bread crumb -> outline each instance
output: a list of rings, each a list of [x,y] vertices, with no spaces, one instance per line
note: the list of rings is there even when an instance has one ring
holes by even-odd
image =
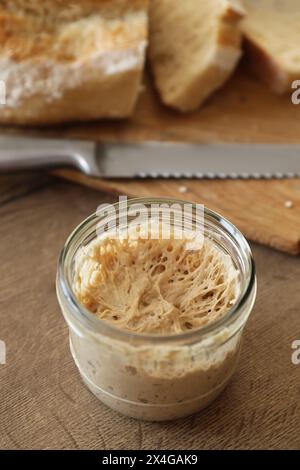
[[[284,207],[288,209],[289,209],[293,207],[293,202],[289,200],[287,200],[286,202],[285,200]]]
[[[166,0],[151,0],[150,5],[150,39],[149,55],[151,66],[156,84],[162,100],[166,105],[185,112],[197,109],[208,97],[226,81],[236,65],[241,55],[241,35],[239,24],[242,17],[241,8],[237,9],[234,5],[226,0],[176,1]]]
[[[188,189],[186,186],[181,186],[178,188],[178,192],[184,194],[182,193],[187,193]]]

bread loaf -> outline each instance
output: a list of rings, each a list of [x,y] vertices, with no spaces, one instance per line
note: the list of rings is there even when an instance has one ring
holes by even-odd
[[[246,39],[245,47],[248,61],[252,69],[259,78],[270,86],[273,91],[280,93],[285,93],[291,90],[292,81],[300,79],[300,0],[243,0],[245,9],[247,13],[242,23],[242,30]]]
[[[227,0],[187,0],[183,1],[171,0],[152,0],[150,8],[150,60],[156,84],[162,100],[165,104],[182,111],[189,111],[197,108],[217,89],[222,86],[232,73],[241,55],[241,34],[238,26],[243,14],[243,10],[238,2],[234,2]]]
[[[6,104],[0,107],[0,122],[14,124],[47,124],[81,120],[91,120],[101,118],[123,118],[131,115],[138,96],[143,68],[147,38],[147,14],[148,0],[5,0],[0,2],[0,79],[6,88]]]

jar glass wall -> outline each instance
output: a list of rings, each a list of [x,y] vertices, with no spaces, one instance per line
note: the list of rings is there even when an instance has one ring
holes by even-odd
[[[104,216],[101,212],[93,215],[86,220],[71,234],[60,256],[57,278],[57,294],[62,311],[70,330],[70,347],[75,362],[86,385],[103,403],[124,414],[139,419],[159,421],[174,419],[194,413],[211,403],[225,387],[234,372],[239,356],[242,332],[254,304],[256,293],[256,281],[254,263],[250,248],[244,237],[231,223],[212,211],[205,209],[203,229],[206,236],[219,248],[231,257],[232,261],[239,273],[240,294],[234,306],[220,319],[201,328],[180,334],[162,335],[139,334],[121,330],[98,318],[83,307],[77,300],[72,287],[74,276],[74,262],[79,249],[97,238],[97,226]],[[141,199],[128,201],[128,205],[142,203],[150,210],[151,204],[186,204],[186,202],[162,199]]]

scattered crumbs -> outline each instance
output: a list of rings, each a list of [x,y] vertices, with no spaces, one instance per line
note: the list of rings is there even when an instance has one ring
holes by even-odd
[[[293,207],[293,202],[289,200],[287,200],[286,202],[285,200],[284,207],[288,209],[289,209]]]
[[[178,191],[178,192],[184,194],[182,193],[186,193],[188,190],[189,189],[185,186],[179,186]]]

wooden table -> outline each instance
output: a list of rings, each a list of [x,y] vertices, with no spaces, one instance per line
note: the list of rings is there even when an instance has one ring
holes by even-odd
[[[247,327],[239,370],[228,388],[212,406],[197,415],[176,422],[159,424],[145,423],[126,418],[106,408],[83,386],[69,353],[67,330],[56,300],[55,287],[56,262],[60,250],[70,231],[102,202],[111,200],[111,196],[42,175],[0,176],[0,338],[7,343],[7,365],[0,365],[0,449],[29,449],[162,449],[237,449],[284,448],[295,449],[300,447],[300,368],[291,363],[291,342],[300,338],[300,287],[300,260],[259,246],[253,246],[258,271],[259,289],[257,304]]]

